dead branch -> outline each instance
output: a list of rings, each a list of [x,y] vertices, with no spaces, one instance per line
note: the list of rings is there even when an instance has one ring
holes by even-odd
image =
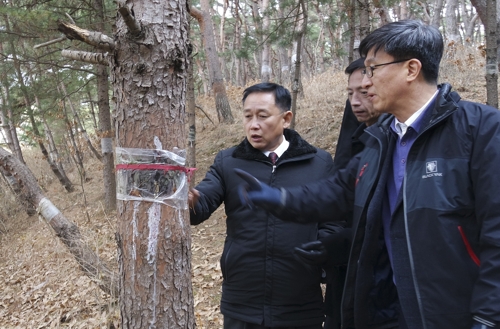
[[[40,44],[34,46],[33,48],[35,49],[48,46],[52,44],[57,43],[63,41],[67,39],[66,36],[62,36],[62,37],[56,39]]]
[[[127,26],[132,37],[137,39],[138,38],[142,37],[143,33],[140,25],[135,19],[132,15],[132,14],[129,8],[125,6],[123,6],[118,9],[118,11],[123,18],[126,25]]]
[[[196,105],[196,109],[197,108],[201,110],[204,115],[205,113],[205,115],[214,126],[215,124],[205,111],[204,112],[203,108],[198,105]]]
[[[62,49],[61,55],[64,57],[74,60],[90,63],[94,64],[109,65],[108,59],[107,57],[107,53],[93,53],[81,51],[63,50]]]
[[[78,227],[64,216],[44,195],[33,174],[28,167],[23,164],[15,157],[2,148],[0,148],[0,167],[4,170],[10,173],[18,180],[23,198],[35,207],[36,207],[38,212],[45,220],[76,260],[81,270],[105,292],[113,296],[118,296],[118,286],[117,275],[105,265],[105,263],[96,255],[83,239]]]
[[[106,51],[110,51],[114,49],[115,45],[114,40],[106,35],[100,32],[91,31],[84,29],[80,28],[76,25],[60,21],[58,23],[58,30],[64,34],[65,34],[68,39],[73,40],[75,39],[81,41],[98,48]]]

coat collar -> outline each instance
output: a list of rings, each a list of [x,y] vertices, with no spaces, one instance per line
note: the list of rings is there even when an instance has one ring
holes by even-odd
[[[451,91],[452,88],[450,84],[446,83],[438,85],[439,92],[436,98],[433,102],[433,108],[429,111],[426,110],[422,119],[421,132],[444,119],[454,112],[458,106],[457,104],[461,98],[458,93]],[[388,132],[391,124],[394,118],[393,114],[382,114],[377,123],[367,128],[371,131],[373,135],[377,135],[381,132]]]
[[[317,152],[316,148],[303,139],[296,131],[289,129],[285,129],[284,134],[285,138],[289,141],[290,144],[288,148],[280,158],[280,162],[281,161],[299,156],[310,154],[313,155]],[[248,159],[249,160],[259,160],[268,161],[268,158],[264,155],[262,151],[256,149],[250,144],[246,138],[237,146],[233,152],[232,156],[236,158]]]

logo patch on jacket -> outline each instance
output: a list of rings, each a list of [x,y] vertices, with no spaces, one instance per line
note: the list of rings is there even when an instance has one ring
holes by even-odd
[[[426,178],[438,176],[442,176],[442,173],[438,172],[438,165],[437,161],[429,161],[427,162],[426,163],[426,168],[425,166],[426,172],[426,174],[422,176],[422,178]]]

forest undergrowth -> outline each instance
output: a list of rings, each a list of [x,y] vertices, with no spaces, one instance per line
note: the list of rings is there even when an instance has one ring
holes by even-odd
[[[36,216],[28,216],[7,191],[5,185],[0,185],[0,328],[120,328],[118,303],[104,293],[81,272],[75,261],[45,222]],[[76,188],[75,192],[68,194],[53,175],[38,149],[23,150],[29,167],[34,173],[48,198],[56,205],[67,218],[76,223],[95,252],[116,270],[116,244],[114,238],[116,219],[116,212],[105,212],[102,202],[102,165],[96,158],[88,158],[84,164],[91,180],[81,185],[77,170],[70,171],[69,175]],[[192,275],[195,314],[198,329],[222,328],[222,318],[219,307],[222,277],[219,262],[225,236],[225,215],[223,204],[208,220],[197,226],[192,226]],[[298,103],[296,129],[307,141],[334,154],[346,97],[345,89],[347,80],[343,72],[330,70],[311,78],[303,77],[303,91]],[[212,124],[217,120],[214,102],[209,96],[197,97],[197,103],[203,111],[197,109],[197,171],[195,181],[201,180],[219,150],[238,144],[244,137],[241,118],[241,87],[228,87],[228,93],[236,123],[229,125]],[[485,103],[484,57],[480,50],[449,45],[441,68],[440,81],[451,83],[464,99]]]

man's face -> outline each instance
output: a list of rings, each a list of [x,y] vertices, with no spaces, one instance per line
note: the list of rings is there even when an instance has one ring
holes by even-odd
[[[244,126],[247,139],[253,147],[264,152],[267,151],[273,151],[280,145],[283,140],[283,130],[289,126],[292,116],[291,111],[281,112],[279,108],[275,105],[275,98],[273,93],[263,92],[254,92],[247,96],[243,105],[244,120]]]
[[[352,110],[358,121],[364,123],[369,126],[376,122],[379,116],[379,114],[373,110],[372,103],[368,100],[367,95],[367,91],[362,86],[363,76],[361,72],[363,70],[361,69],[356,70],[350,75],[347,88],[348,94],[348,98],[350,102]]]
[[[363,76],[362,87],[366,89],[368,99],[372,104],[373,110],[379,113],[392,113],[400,109],[405,106],[407,102],[406,97],[408,84],[407,80],[408,70],[406,68],[408,62],[397,63],[376,67],[373,71],[373,75],[370,79],[367,74]],[[394,57],[379,49],[376,54],[371,49],[366,56],[365,67],[387,63],[394,62]]]

